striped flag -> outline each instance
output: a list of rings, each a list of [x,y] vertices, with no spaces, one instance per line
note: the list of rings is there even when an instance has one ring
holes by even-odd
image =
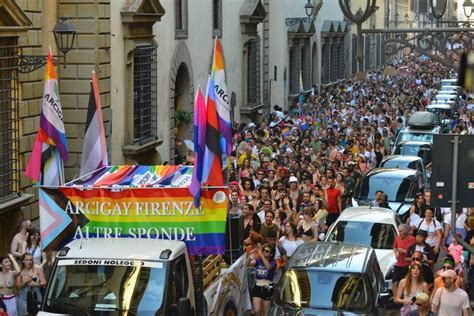
[[[48,58],[46,67],[44,92],[40,117],[40,126],[33,147],[32,153],[25,171],[25,175],[37,182],[40,182],[44,185],[60,185],[64,184],[64,177],[63,162],[68,160],[68,147],[63,120],[63,115],[59,93],[59,89],[56,72],[54,66],[51,49],[48,54]]]
[[[98,84],[95,71],[92,71],[91,88],[89,99],[88,109],[85,130],[84,140],[82,154],[80,175],[81,177],[94,171],[104,166],[108,166],[108,161],[106,143],[102,114]]]
[[[198,87],[195,100],[194,109],[194,150],[196,154],[192,175],[191,183],[189,189],[190,193],[194,196],[194,203],[196,207],[200,207],[201,186],[203,177],[204,155],[206,144],[206,127],[207,123],[206,116],[206,104],[200,87]]]
[[[215,98],[215,105],[218,116],[218,126],[221,137],[220,141],[221,147],[221,151],[228,156],[230,156],[232,152],[232,131],[230,117],[230,97],[227,91],[225,76],[224,61],[222,47],[218,38],[216,36],[215,40],[215,44],[211,75],[211,82],[213,86]]]
[[[207,117],[206,132],[206,145],[204,155],[202,181],[202,183],[212,186],[223,186],[224,182],[222,170],[221,151],[219,140],[219,135],[218,116],[217,114],[215,96],[212,81],[209,75],[207,90],[207,109],[206,113]]]

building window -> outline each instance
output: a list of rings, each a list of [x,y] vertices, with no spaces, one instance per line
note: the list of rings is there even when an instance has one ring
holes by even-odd
[[[213,17],[212,21],[213,25],[213,37],[221,37],[222,35],[222,0],[212,0],[213,8]]]
[[[301,58],[303,86],[305,91],[309,90],[311,87],[311,59],[310,44],[309,39],[304,39],[304,42],[301,51]]]
[[[325,39],[325,42],[322,47],[322,83],[325,84],[329,83],[330,79],[330,56],[329,45]]]
[[[367,71],[371,69],[371,57],[372,59],[371,53],[370,36],[368,35],[366,35],[364,39],[365,61],[365,68],[363,68]]]
[[[18,74],[17,70],[18,60],[18,37],[4,37],[0,39],[0,203],[12,199],[19,190],[19,123],[18,90]]]
[[[352,35],[352,74],[354,75],[356,74],[358,70],[357,51],[357,39],[356,35]]]
[[[290,94],[298,94],[299,92],[299,58],[298,54],[299,48],[297,44],[293,44],[293,45],[290,49],[289,57],[290,59],[290,64],[289,62],[290,70],[289,72],[290,76],[289,80],[290,88]]]
[[[142,145],[157,139],[157,51],[156,47],[149,45],[137,47],[134,51],[134,102],[133,106],[134,120],[134,144]]]
[[[247,80],[248,102],[248,106],[252,107],[260,104],[260,43],[259,38],[252,38],[247,43],[247,63],[248,67],[247,76],[248,76]]]
[[[330,82],[333,82],[337,80],[338,54],[339,43],[338,45],[336,41],[336,39],[332,38],[331,40],[332,42],[330,46],[331,47],[330,58]]]
[[[187,38],[187,26],[188,22],[187,5],[187,0],[175,0],[175,37],[178,38]]]
[[[340,41],[338,45],[338,56],[337,75],[337,79],[339,80],[344,79],[345,64],[344,55],[345,51],[345,47],[342,36],[339,40]]]

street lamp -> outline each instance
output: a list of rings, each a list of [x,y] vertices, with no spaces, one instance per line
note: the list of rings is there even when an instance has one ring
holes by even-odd
[[[68,21],[66,17],[61,17],[59,22],[54,26],[53,31],[56,44],[59,51],[63,54],[64,59],[63,63],[65,69],[66,67],[66,55],[73,47],[76,34],[76,30],[74,26]]]
[[[439,21],[443,16],[446,10],[447,4],[447,0],[430,0],[430,4],[432,13],[434,17],[435,17],[437,22],[437,26],[439,26]]]
[[[55,40],[58,50],[63,54],[64,58],[64,62],[63,63],[65,69],[66,67],[66,55],[73,47],[76,34],[76,29],[72,24],[68,22],[66,17],[61,17],[59,22],[55,25],[52,31],[54,35]],[[23,55],[19,55],[18,68],[19,73],[29,73],[44,66],[47,62],[47,56],[41,55],[25,55],[21,54]],[[53,59],[54,64],[57,65],[57,60]]]
[[[465,17],[469,20],[473,13],[474,9],[474,4],[470,1],[472,0],[465,0],[464,4],[463,5],[463,9]]]
[[[309,19],[310,18],[313,16],[316,17],[323,4],[323,0],[317,0],[316,7],[314,4],[312,0],[308,0],[304,7],[305,8],[305,12]]]

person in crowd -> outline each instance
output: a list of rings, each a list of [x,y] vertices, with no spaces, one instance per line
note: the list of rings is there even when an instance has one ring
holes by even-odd
[[[41,251],[41,238],[39,232],[32,228],[28,230],[28,237],[27,241],[23,245],[23,253],[32,253],[33,259],[35,266],[42,269],[47,262],[46,253]]]
[[[17,311],[18,315],[28,315],[27,306],[27,299],[28,291],[32,291],[35,292],[39,303],[41,302],[42,296],[40,288],[46,286],[46,280],[42,269],[35,266],[33,260],[33,255],[30,253],[25,253],[22,257],[22,264],[23,266],[20,273],[17,276],[15,285],[18,292],[17,303]]]
[[[254,208],[252,204],[248,203],[242,207],[243,218],[244,226],[244,232],[243,237],[245,240],[249,236],[251,231],[258,232],[260,231],[260,228],[261,224],[260,219],[258,215],[254,213]]]
[[[18,261],[23,256],[24,252],[22,252],[24,247],[22,246],[27,242],[28,236],[28,229],[32,229],[32,224],[30,220],[22,220],[19,225],[19,228],[17,233],[12,240],[10,248],[10,252]]]
[[[392,281],[392,292],[397,294],[398,283],[406,276],[408,272],[408,268],[411,263],[406,260],[408,250],[415,242],[415,238],[410,233],[410,227],[406,224],[401,224],[398,226],[399,234],[394,241],[393,248],[396,260],[397,260],[394,266]]]
[[[418,193],[415,195],[415,199],[409,211],[410,213],[409,220],[407,223],[415,230],[417,229],[422,217],[423,214],[424,216],[425,211],[425,207],[422,193]]]
[[[431,285],[434,279],[433,274],[433,269],[435,260],[435,256],[433,251],[431,247],[425,242],[427,234],[426,231],[419,230],[416,235],[415,244],[409,247],[407,253],[407,257],[404,259],[410,263],[415,262],[420,262],[423,267],[424,280]]]
[[[416,303],[416,296],[421,293],[429,294],[429,289],[428,285],[423,278],[422,267],[420,263],[415,262],[409,265],[409,270],[405,278],[403,278],[400,282],[395,295],[394,302],[398,304],[402,304],[401,311],[401,316],[409,316],[411,312],[412,312],[418,309],[418,306],[414,303]]]
[[[442,226],[440,222],[433,218],[433,213],[431,209],[425,209],[425,218],[421,219],[420,223],[418,225],[417,229],[422,231],[426,231],[427,233],[426,243],[433,248],[435,256],[435,262],[442,247],[443,238],[442,231]]]
[[[466,316],[470,315],[470,310],[469,299],[467,293],[463,290],[455,286],[455,282],[457,275],[455,271],[450,269],[443,271],[440,275],[444,283],[443,287],[437,289],[434,294],[432,302],[432,311],[440,315],[459,315]]]
[[[274,258],[275,256],[275,248],[269,244],[264,244],[255,254],[255,256],[248,256],[248,265],[255,267],[255,275],[256,283],[252,293],[253,301],[254,315],[259,316],[268,315],[269,306],[274,294],[274,283],[273,285],[274,276],[277,264]]]
[[[312,219],[314,215],[314,207],[306,207],[303,211],[303,219],[300,220],[297,227],[299,235],[304,242],[309,242],[318,241],[319,233],[319,228],[317,223]]]
[[[267,210],[266,212],[265,210],[265,219],[263,223],[261,224],[260,229],[260,233],[267,242],[268,242],[267,237],[270,231],[274,232],[277,236],[279,232],[279,227],[273,222],[275,217],[275,213],[271,210]],[[269,201],[264,202],[268,204]]]
[[[382,202],[384,191],[380,190],[377,190],[375,193],[375,199],[372,201],[370,203],[372,207],[379,207],[380,203],[382,203]]]
[[[450,211],[444,213],[444,231],[443,242],[442,244],[448,247],[453,239],[452,236],[451,222],[452,220],[451,209],[447,209]],[[460,208],[456,210],[455,218],[456,220],[456,226],[455,228],[457,234],[458,232],[463,240],[466,236],[465,224],[467,219],[467,214]]]
[[[1,266],[0,279],[0,300],[4,306],[3,311],[7,312],[9,315],[13,316],[17,315],[17,307],[15,285],[15,280],[20,272],[20,268],[15,259],[13,255],[9,254],[6,256],[2,256],[0,259]]]
[[[442,268],[438,271],[436,272],[436,276],[434,280],[432,295],[434,296],[434,294],[438,288],[442,288],[444,285],[443,277],[441,275],[444,271],[449,270],[453,270],[456,272],[457,276],[455,280],[455,285],[460,288],[463,288],[464,282],[462,274],[455,271],[455,262],[453,257],[449,255],[447,255],[443,258],[443,262]]]
[[[325,199],[327,203],[327,207],[328,215],[326,219],[326,224],[328,227],[337,220],[342,209],[342,194],[340,190],[335,187],[335,181],[333,177],[328,178],[328,187],[325,191]]]
[[[305,242],[298,236],[297,227],[293,222],[287,222],[285,225],[285,236],[280,237],[278,245],[286,252],[284,257],[282,253],[282,261],[286,263],[298,246]]]

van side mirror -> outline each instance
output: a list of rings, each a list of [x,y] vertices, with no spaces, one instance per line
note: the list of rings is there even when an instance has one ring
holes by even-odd
[[[379,306],[387,306],[390,302],[390,293],[386,292],[382,292],[384,293],[380,293],[378,298],[378,302],[377,302]]]
[[[179,316],[183,316],[192,315],[192,310],[191,303],[189,298],[180,298],[179,301],[178,310],[178,314]]]

